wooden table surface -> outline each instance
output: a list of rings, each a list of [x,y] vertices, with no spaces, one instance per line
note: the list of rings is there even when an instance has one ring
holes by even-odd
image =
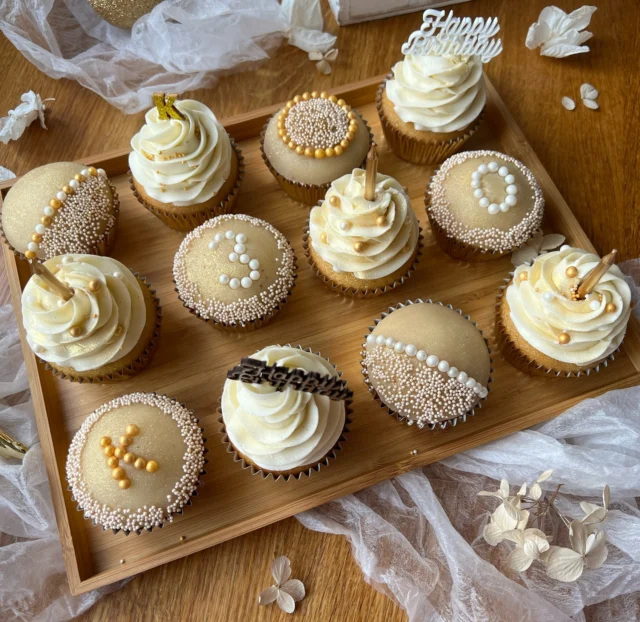
[[[640,83],[637,78],[637,53],[640,49],[635,4],[619,0],[600,2],[589,29],[595,33],[589,53],[562,59],[543,58],[523,45],[527,30],[549,0],[512,1],[475,0],[455,8],[457,15],[500,16],[504,52],[486,66],[486,71],[597,249],[603,254],[616,247],[624,260],[640,255],[640,184],[637,176],[640,135]],[[398,606],[365,583],[346,540],[306,530],[293,518],[148,572],[130,582],[125,588],[102,599],[82,618],[86,620],[162,620],[173,619],[243,621],[288,619],[276,606],[257,607],[257,594],[270,584],[270,564],[274,557],[284,553],[292,560],[293,576],[304,580],[308,595],[299,606],[299,617],[313,621],[372,620],[406,620],[405,614]],[[223,77],[214,87],[185,94],[208,104],[221,119],[275,103],[304,90],[322,90],[384,73],[400,58],[400,45],[421,23],[420,13],[339,28],[324,3],[325,29],[338,35],[339,56],[329,77],[319,74],[304,52],[285,44],[256,70]],[[47,132],[34,123],[19,141],[0,147],[0,164],[20,175],[43,163],[73,159],[125,147],[143,122],[143,113],[127,117],[73,80],[51,80],[28,63],[3,36],[0,40],[0,75],[7,76],[0,92],[0,116],[18,104],[21,93],[31,89],[45,97],[56,97],[47,115]],[[598,111],[589,110],[581,104],[579,90],[583,81],[593,84],[600,92]],[[0,264],[0,305],[10,301],[4,267]],[[570,113],[560,105],[565,94],[576,100],[576,109]],[[582,5],[582,0],[564,0],[561,7],[568,12]]]

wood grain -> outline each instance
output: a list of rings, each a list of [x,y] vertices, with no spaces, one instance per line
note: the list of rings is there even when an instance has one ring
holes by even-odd
[[[548,0],[531,0],[525,3],[508,3],[497,0],[478,0],[462,5],[456,12],[467,15],[499,15],[503,28],[504,53],[485,67],[512,113],[599,252],[606,252],[616,245],[625,259],[640,255],[639,214],[640,185],[635,175],[640,112],[635,64],[639,50],[634,3],[617,0],[602,1],[592,23],[591,53],[561,60],[542,58],[522,45],[528,28]],[[403,613],[362,581],[347,544],[342,539],[310,534],[291,519],[145,574],[121,591],[102,600],[86,618],[126,618],[135,610],[137,619],[180,618],[187,610],[193,619],[289,619],[275,608],[257,609],[255,602],[254,576],[260,573],[266,582],[271,556],[285,551],[291,558],[295,570],[302,561],[306,572],[324,589],[311,591],[302,609],[309,620],[406,619]],[[0,147],[0,163],[20,174],[46,162],[81,158],[89,154],[124,148],[141,123],[142,114],[126,117],[74,81],[52,79],[37,71],[4,38],[0,36],[0,71],[7,78],[0,93],[0,114],[17,105],[21,93],[32,88],[46,97],[56,97],[48,117],[48,132],[32,125],[19,142]],[[270,105],[306,88],[328,88],[385,72],[399,57],[399,46],[420,23],[420,14],[413,14],[339,29],[331,17],[325,27],[338,35],[339,56],[331,76],[320,76],[306,58],[305,53],[285,45],[257,71],[225,77],[214,87],[189,94],[210,104],[223,118]],[[579,85],[586,80],[600,89],[600,112],[585,110],[578,100]],[[571,114],[559,106],[562,95],[571,95],[579,104]],[[0,304],[9,300],[8,284],[0,265]],[[580,0],[567,0],[561,5],[567,12],[584,4]],[[268,538],[257,534],[267,534],[282,546],[277,550],[264,545]],[[108,126],[109,132],[94,131]],[[355,578],[355,586],[344,580]]]

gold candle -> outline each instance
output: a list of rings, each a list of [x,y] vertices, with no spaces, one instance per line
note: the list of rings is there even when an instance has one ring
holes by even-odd
[[[617,250],[613,249],[611,253],[602,258],[596,267],[587,274],[578,286],[577,294],[579,299],[584,299],[589,294],[604,275],[616,261]]]
[[[367,201],[373,201],[375,198],[375,189],[377,176],[378,160],[378,154],[374,143],[371,147],[368,153],[367,158],[365,176],[365,192],[364,196]]]
[[[32,272],[42,278],[55,292],[58,295],[66,301],[72,297],[74,293],[73,289],[70,288],[65,285],[59,280],[41,263],[34,260],[31,263]]]

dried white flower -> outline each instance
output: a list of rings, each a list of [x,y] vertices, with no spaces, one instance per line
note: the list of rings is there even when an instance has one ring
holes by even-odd
[[[550,548],[548,538],[541,530],[532,528],[521,530],[514,530],[504,534],[504,539],[509,540],[516,543],[516,546],[509,556],[507,560],[509,567],[518,572],[522,572],[528,569],[534,561],[538,560]]]
[[[264,590],[259,596],[259,605],[266,605],[276,601],[280,609],[288,613],[293,613],[295,609],[295,603],[303,599],[305,595],[305,589],[303,584],[300,580],[294,579],[289,579],[291,573],[290,560],[285,556],[280,556],[272,562],[272,574],[275,584]]]
[[[525,45],[530,49],[541,47],[541,55],[559,58],[589,51],[589,47],[582,44],[592,37],[592,33],[583,29],[589,25],[591,18],[597,7],[591,6],[584,6],[568,14],[553,5],[542,10],[536,23],[532,24],[527,34]]]
[[[528,240],[525,245],[515,251],[512,255],[512,262],[516,267],[526,263],[529,264],[539,255],[560,247],[565,241],[565,237],[559,234],[550,234],[544,235],[542,229],[538,229],[535,233],[533,237]]]
[[[21,137],[27,127],[38,118],[42,128],[46,129],[45,118],[44,113],[46,109],[45,102],[55,100],[52,98],[42,100],[40,96],[32,91],[24,93],[21,97],[21,102],[14,110],[10,110],[7,117],[0,118],[0,142],[6,144],[11,140],[16,140]]]
[[[580,91],[581,98],[584,99],[594,100],[598,98],[599,94],[598,90],[593,86],[587,83],[583,83],[581,86]]]
[[[599,104],[594,100],[590,99],[583,99],[582,101],[583,103],[587,108],[595,110],[599,108]]]
[[[332,49],[325,53],[317,51],[313,51],[309,53],[309,60],[316,61],[316,68],[322,73],[326,75],[330,74],[332,71],[331,62],[335,61],[338,55],[338,49]]]
[[[608,513],[608,508],[610,500],[610,490],[608,485],[605,485],[603,489],[603,507],[584,501],[579,504],[585,515],[585,517],[581,519],[581,523],[586,526],[589,533],[593,532],[595,530],[596,526],[606,521]]]
[[[566,96],[564,96],[561,101],[564,108],[565,107],[567,110],[572,111],[575,109],[576,105],[573,99],[570,98]]]
[[[491,496],[502,500],[502,504],[497,508],[491,516],[490,521],[485,527],[483,533],[483,537],[491,546],[495,546],[501,542],[505,538],[504,534],[515,530],[524,529],[528,523],[529,517],[529,512],[521,509],[521,495],[525,494],[526,490],[523,486],[517,495],[511,496],[508,482],[504,478],[501,482],[499,490],[495,492],[489,491],[480,491],[477,496]]]

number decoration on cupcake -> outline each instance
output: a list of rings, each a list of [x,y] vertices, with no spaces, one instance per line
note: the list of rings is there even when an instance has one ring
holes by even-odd
[[[492,38],[501,30],[497,17],[490,18],[478,17],[474,19],[467,17],[454,17],[452,10],[445,18],[446,10],[427,9],[423,14],[423,23],[420,30],[413,32],[406,43],[402,47],[402,53],[406,55],[424,56],[429,55],[443,55],[478,56],[484,64],[502,52],[502,40]]]
[[[185,119],[184,115],[180,112],[174,104],[178,97],[178,93],[171,93],[167,94],[160,92],[156,92],[152,94],[153,100],[158,112],[158,118],[162,120],[167,120],[171,118],[178,120],[183,120]]]
[[[481,163],[471,176],[471,186],[473,189],[473,195],[478,201],[481,208],[486,208],[489,214],[495,215],[501,212],[505,213],[518,202],[517,198],[518,188],[515,184],[515,176],[511,174],[507,166],[501,166],[497,161],[491,161],[487,164]],[[500,202],[493,202],[485,195],[485,191],[482,186],[482,178],[488,174],[496,174],[504,180],[505,188],[505,195],[501,198]]]
[[[324,92],[313,91],[297,95],[287,103],[278,116],[277,123],[278,134],[284,144],[301,156],[320,159],[342,155],[354,139],[358,130],[356,114],[344,100]]]
[[[221,273],[218,278],[219,282],[223,285],[227,285],[232,289],[238,289],[242,287],[246,289],[250,288],[254,282],[260,280],[261,276],[259,260],[250,256],[247,252],[247,239],[246,235],[241,233],[235,234],[232,230],[228,230],[223,233],[218,231],[208,244],[208,248],[212,250],[217,250],[220,244],[226,241],[234,241],[233,251],[229,253],[228,258],[229,262],[246,265],[249,271],[247,276],[241,278],[231,277],[225,272]]]

